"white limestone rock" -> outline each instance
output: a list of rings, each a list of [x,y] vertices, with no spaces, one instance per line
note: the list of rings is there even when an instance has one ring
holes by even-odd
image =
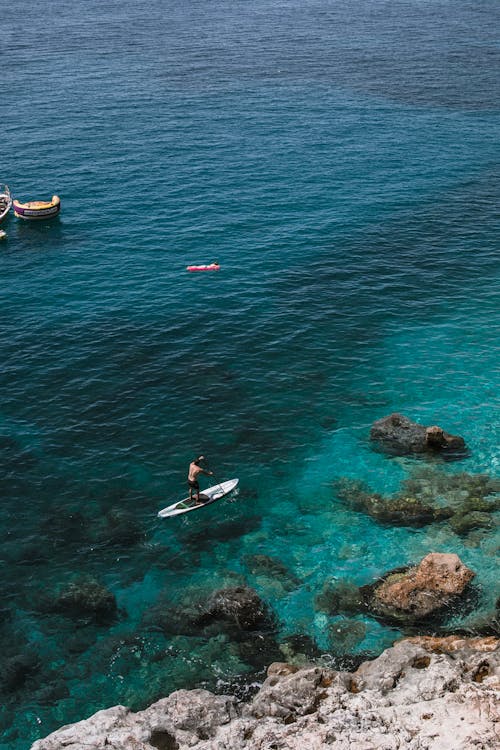
[[[34,743],[31,750],[216,750],[362,750],[488,750],[500,747],[499,712],[500,682],[500,642],[494,638],[463,639],[458,637],[438,638],[421,637],[401,641],[372,662],[365,662],[355,673],[341,673],[314,665],[299,669],[287,664],[270,665],[266,681],[250,703],[244,705],[231,696],[216,696],[204,690],[177,691],[141,712],[133,713],[121,706],[99,712],[85,721],[65,727]]]

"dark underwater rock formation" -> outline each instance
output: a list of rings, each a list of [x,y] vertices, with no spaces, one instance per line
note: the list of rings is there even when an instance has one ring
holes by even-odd
[[[341,619],[330,624],[328,628],[329,644],[329,649],[336,654],[348,654],[353,650],[362,642],[365,637],[367,629],[366,624],[360,620],[352,619]]]
[[[321,592],[316,597],[315,602],[316,608],[331,615],[346,614],[357,614],[366,611],[364,599],[359,587],[347,580],[333,582],[329,581],[325,583]]]
[[[420,527],[436,522],[448,520],[453,531],[457,534],[463,536],[476,529],[492,529],[495,525],[495,518],[491,515],[500,508],[500,499],[497,495],[500,490],[500,481],[485,475],[475,475],[462,472],[454,474],[427,467],[415,470],[409,478],[401,483],[401,489],[393,495],[387,496],[374,492],[363,482],[345,477],[337,480],[333,485],[336,496],[354,510],[367,514],[381,524],[403,526]]]
[[[34,743],[31,750],[65,750],[72,748],[123,750],[254,750],[324,748],[331,750],[366,748],[373,750],[427,750],[493,748],[498,746],[500,671],[500,648],[498,639],[428,638],[421,637],[400,641],[373,661],[363,662],[355,672],[343,672],[312,665],[301,668],[281,662],[270,664],[267,678],[251,701],[241,702],[231,695],[215,695],[205,690],[179,690],[136,714],[121,705],[100,711],[84,721],[67,726]]]
[[[116,618],[118,612],[116,599],[113,593],[95,579],[90,577],[85,577],[71,582],[61,589],[55,597],[48,605],[47,610],[65,615],[72,618],[104,624],[109,622]]]
[[[313,638],[306,634],[297,633],[291,635],[285,636],[279,645],[280,652],[290,663],[302,665],[306,663],[311,663],[320,658],[323,652],[317,646]]]
[[[432,498],[438,496],[443,496],[455,510],[465,509],[472,510],[494,510],[494,501],[485,499],[500,492],[500,480],[485,474],[470,474],[466,472],[454,472],[444,471],[433,466],[420,466],[414,468],[410,477],[402,483],[402,488],[406,493],[422,497]],[[496,508],[500,507],[497,501]]]
[[[162,599],[160,601],[146,609],[142,618],[142,626],[148,630],[155,630],[160,631],[169,636],[176,635],[197,636],[201,632],[197,622],[200,615],[200,609],[201,603],[196,601],[190,602],[188,600],[177,602],[166,601]]]
[[[457,535],[462,536],[467,535],[470,531],[481,528],[490,529],[494,527],[494,521],[489,513],[475,511],[454,514],[450,521],[450,526]]]
[[[462,437],[451,435],[438,426],[431,426],[427,427],[411,421],[404,415],[397,413],[392,414],[374,422],[370,431],[370,438],[383,451],[394,456],[401,456],[411,454],[436,453],[451,458],[459,459],[466,455],[466,445]]]
[[[1,662],[0,666],[2,678],[0,691],[4,692],[13,692],[23,687],[27,680],[38,672],[41,667],[41,661],[38,655],[31,651],[7,657]]]
[[[417,527],[422,527],[431,523],[450,518],[454,512],[451,508],[434,506],[417,497],[408,495],[403,492],[390,497],[385,497],[378,493],[371,492],[365,484],[354,480],[342,479],[337,482],[334,487],[337,495],[340,499],[346,501],[350,507],[357,511],[365,513],[380,523],[391,525]]]
[[[283,587],[285,591],[290,591],[298,587],[301,583],[300,579],[291,572],[279,559],[263,554],[255,554],[251,555],[247,555],[242,559],[249,571],[254,575],[259,575],[279,581]]]
[[[392,525],[416,527],[422,527],[431,523],[450,518],[453,513],[450,509],[435,507],[427,505],[417,498],[409,496],[400,495],[387,499],[380,495],[376,494],[365,497],[364,511],[380,523]]]
[[[254,590],[246,586],[230,586],[213,593],[206,605],[205,610],[198,620],[199,625],[215,620],[225,620],[243,630],[252,630],[270,624],[271,618],[268,609]]]
[[[218,589],[212,589],[207,586],[187,588],[173,600],[169,590],[162,593],[156,602],[144,612],[140,629],[147,631],[159,631],[168,636],[179,636],[208,638],[222,635],[247,653],[253,652],[251,647],[243,643],[248,639],[255,639],[255,632],[259,633],[260,643],[255,645],[255,659],[250,662],[243,657],[244,661],[251,663],[256,660],[262,665],[262,655],[268,649],[273,655],[276,651],[276,644],[268,642],[270,634],[276,630],[273,614],[254,589],[246,585],[240,575],[227,573],[223,578],[225,585]]]
[[[103,519],[101,528],[98,529],[97,539],[98,543],[116,546],[130,547],[142,540],[144,537],[144,533],[134,514],[128,510],[117,506],[108,510]]]
[[[240,659],[251,668],[254,674],[257,672],[262,673],[270,662],[282,658],[282,652],[274,633],[269,631],[240,631],[237,635],[237,640],[233,641]]]
[[[160,631],[166,636],[182,636],[205,639],[224,636],[245,663],[255,669],[262,669],[271,659],[275,659],[279,652],[274,633],[276,628],[273,614],[254,589],[242,584],[238,583],[211,591],[196,589],[188,590],[183,598],[173,601],[167,596],[163,596],[152,606],[147,609],[142,619],[142,629],[148,631]]]

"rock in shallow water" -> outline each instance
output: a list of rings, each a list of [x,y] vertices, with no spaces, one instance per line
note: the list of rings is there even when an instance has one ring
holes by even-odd
[[[462,437],[451,435],[438,426],[432,426],[426,427],[412,421],[402,414],[393,413],[373,423],[370,432],[370,439],[378,445],[380,449],[392,455],[402,456],[414,453],[418,454],[427,452],[441,454],[450,458],[463,458],[466,453],[465,442]]]
[[[435,617],[450,606],[452,602],[462,595],[475,574],[461,562],[456,554],[431,553],[422,560],[418,566],[390,574],[380,582],[364,588],[369,608],[374,614],[389,618],[417,622],[431,616]]]
[[[468,587],[475,574],[461,562],[456,554],[430,553],[417,565],[413,565],[390,571],[377,581],[360,587],[349,581],[326,581],[321,592],[315,598],[315,608],[331,615],[348,614],[368,614],[385,623],[398,626],[403,629],[426,623],[432,627],[447,620],[455,607],[459,605],[464,613],[466,604],[470,609],[478,590]]]
[[[290,750],[362,750],[464,750],[494,748],[499,743],[500,649],[498,639],[422,638],[401,641],[373,661],[363,663],[355,673],[338,672],[315,666],[299,669],[282,664],[271,665],[266,681],[250,703],[241,703],[231,696],[216,696],[204,690],[178,691],[136,714],[121,706],[101,711],[83,722],[68,726],[33,744],[32,750],[182,750],[264,750],[279,748]]]

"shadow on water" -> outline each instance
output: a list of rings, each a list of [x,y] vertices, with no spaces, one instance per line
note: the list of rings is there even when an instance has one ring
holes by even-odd
[[[222,543],[236,541],[241,537],[260,528],[262,521],[262,516],[258,515],[248,516],[243,516],[211,524],[209,534],[206,527],[194,530],[183,530],[179,533],[178,537],[183,546],[193,550],[209,550],[213,547],[215,543]]]

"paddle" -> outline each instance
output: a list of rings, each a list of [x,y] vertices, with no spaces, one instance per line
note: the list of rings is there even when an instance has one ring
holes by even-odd
[[[224,492],[224,490],[221,483],[212,471],[211,477],[212,476],[215,481],[217,486],[221,489],[222,492]]]
[[[223,494],[224,494],[224,488],[223,488],[221,483],[217,477],[215,476],[214,472],[210,470],[209,462],[205,460],[206,467],[209,472],[211,472],[211,475],[214,479],[217,485],[220,489]]]
[[[218,477],[215,476],[214,472],[210,469],[210,465],[208,460],[203,456],[202,457],[204,464],[205,472],[210,474],[208,475],[213,477],[216,483],[215,487],[219,487],[221,494],[217,497],[213,497],[212,500],[217,499],[220,497],[224,497],[227,493],[226,489],[224,488],[223,483],[219,481]],[[203,496],[203,492],[201,492],[199,497]]]

